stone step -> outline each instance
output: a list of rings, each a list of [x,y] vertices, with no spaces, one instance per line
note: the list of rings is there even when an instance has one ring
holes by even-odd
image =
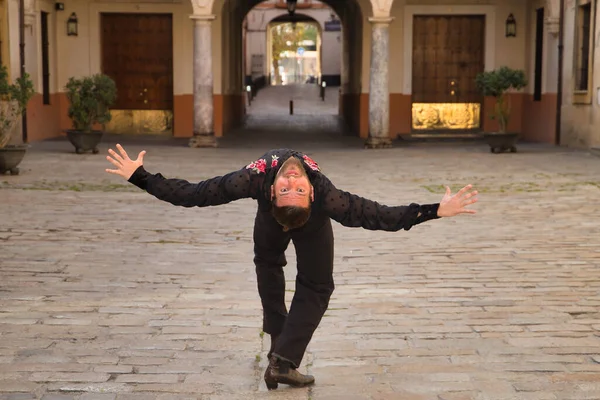
[[[415,133],[404,135],[400,135],[396,138],[401,141],[418,142],[434,142],[438,141],[442,142],[465,141],[482,141],[485,139],[481,133],[469,132],[442,132],[444,133],[436,132],[432,132],[430,133]]]

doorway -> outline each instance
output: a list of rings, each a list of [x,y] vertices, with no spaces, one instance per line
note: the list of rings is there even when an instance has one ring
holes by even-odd
[[[412,107],[412,130],[417,131],[433,131],[480,130],[483,96],[478,90],[475,82],[477,74],[484,71],[485,15],[420,15],[414,16],[413,23]]]
[[[173,47],[172,14],[102,13],[101,18],[101,45],[102,71],[116,82],[117,90],[117,100],[111,110],[112,120],[107,126],[107,131],[113,133],[173,134]]]

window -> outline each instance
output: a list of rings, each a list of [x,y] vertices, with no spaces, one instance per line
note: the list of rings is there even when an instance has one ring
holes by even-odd
[[[579,27],[579,37],[577,49],[578,53],[578,63],[576,73],[576,88],[580,91],[587,91],[588,89],[589,56],[590,48],[590,42],[591,4],[587,3],[579,7],[579,19],[578,23]]]
[[[543,63],[544,28],[544,8],[540,8],[536,10],[536,24],[535,47],[535,61],[534,84],[534,101],[541,101],[542,93],[542,85]]]
[[[577,4],[575,24],[576,28],[575,42],[576,44],[574,51],[575,58],[574,73],[574,102],[579,103],[591,103],[591,70],[592,62],[593,40],[595,5],[596,0],[578,0]]]
[[[50,77],[49,70],[49,40],[48,17],[48,12],[41,12],[41,39],[42,61],[42,84],[43,104],[47,105],[50,104],[50,96],[49,81]]]

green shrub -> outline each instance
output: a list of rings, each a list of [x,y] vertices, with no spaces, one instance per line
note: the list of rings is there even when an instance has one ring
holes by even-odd
[[[496,103],[494,113],[490,118],[498,120],[500,132],[505,132],[510,118],[511,110],[511,106],[509,98],[505,95],[509,89],[519,90],[527,86],[528,82],[524,71],[514,69],[504,66],[496,70],[483,72],[477,75],[476,80],[476,84],[478,88],[484,96],[491,96],[496,99]]]
[[[102,74],[95,74],[95,75],[79,78],[70,78],[66,86],[67,96],[69,103],[68,115],[73,124],[73,129],[88,132],[92,131],[93,124],[104,124],[111,121],[110,106],[114,104],[117,95],[116,84],[109,76]]]
[[[25,73],[24,76],[17,78],[14,83],[10,83],[6,66],[0,65],[0,148],[5,147],[10,141],[15,131],[15,127],[18,120],[26,111],[27,105],[29,101],[35,93],[32,80],[30,78],[29,74]]]

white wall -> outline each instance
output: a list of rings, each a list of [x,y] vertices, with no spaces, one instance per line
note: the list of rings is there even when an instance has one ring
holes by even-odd
[[[342,38],[343,32],[328,32],[324,31],[324,22],[320,24],[323,28],[322,39],[322,75],[341,75],[342,43]]]
[[[41,41],[39,38],[40,32],[40,28],[39,24],[41,19],[38,10],[26,10],[25,27],[24,31],[25,41],[25,70],[30,76],[37,92],[41,92],[42,77],[41,58],[38,58],[38,47]]]
[[[54,9],[54,3],[46,0],[43,0],[30,4],[31,9],[26,9],[25,26],[25,71],[29,74],[37,93],[42,93],[43,72],[42,67],[41,17],[41,11],[48,12],[49,54],[50,80],[50,93],[57,92],[57,86],[56,73],[57,69],[56,62],[57,31],[56,26],[56,15]],[[11,44],[11,65],[13,77],[18,77],[20,74],[20,56],[18,22],[18,1],[12,11],[17,13],[11,21],[12,25],[11,30]]]
[[[8,22],[8,30],[10,39],[9,41],[9,50],[10,66],[9,64],[10,75],[13,79],[20,76],[20,65],[19,42],[19,0],[8,0]]]
[[[573,92],[575,79],[574,66],[575,18],[576,14],[575,1],[566,2],[565,8],[564,23],[563,98],[561,125],[561,144],[574,147],[600,147],[600,109],[598,95],[598,89],[600,85],[600,13],[596,8],[595,34],[591,35],[594,39],[593,72],[592,81],[590,85],[593,91],[591,104],[573,104]]]
[[[64,0],[65,11],[53,11],[49,18],[51,39],[50,57],[51,71],[51,91],[62,92],[69,78],[73,76],[83,76],[101,72],[100,29],[100,13],[105,12],[161,13],[173,14],[173,20],[174,95],[192,93],[193,65],[193,22],[189,17],[193,11],[190,1],[185,1],[180,4],[163,4],[116,2],[108,2],[104,3],[88,1]],[[40,1],[36,15],[35,32],[31,39],[35,41],[35,54],[28,54],[28,60],[37,55],[37,63],[28,66],[35,75],[35,81],[41,81],[41,44],[39,39],[40,9],[47,11],[54,10],[54,1]],[[74,11],[77,15],[79,28],[77,36],[66,36],[66,21]],[[16,63],[18,70],[18,47],[14,58],[11,51],[11,63]],[[213,36],[219,34],[213,28]],[[19,38],[17,29],[14,37]],[[217,53],[218,49],[213,48],[213,53]],[[17,22],[18,14],[14,14]],[[18,1],[10,0],[12,4]],[[56,68],[53,72],[53,64]]]
[[[452,4],[444,3],[434,0],[409,0],[407,4],[395,3],[390,15],[394,18],[390,26],[390,93],[399,93],[410,94],[412,90],[412,23],[414,15],[425,14],[439,14],[443,15],[462,14],[478,14],[486,16],[485,63],[485,70],[491,70],[500,66],[508,66],[512,68],[527,69],[527,49],[527,3],[520,0],[499,0],[480,2],[457,1]],[[512,12],[517,22],[517,38],[506,38],[504,34],[506,19]],[[367,21],[364,25],[370,27],[365,32],[365,50],[370,52],[371,40],[371,24]],[[365,75],[369,73],[368,62],[364,60]],[[363,76],[363,82],[368,82],[368,76]],[[367,85],[363,85],[363,91],[368,91]]]
[[[558,35],[550,32],[548,25],[544,22],[543,45],[542,85],[542,93],[557,93],[558,85]],[[540,8],[544,8],[544,18],[547,19],[550,15],[551,10],[547,6],[546,0],[535,0],[530,4],[528,25],[527,27],[529,40],[527,46],[527,56],[529,61],[527,71],[529,83],[527,93],[534,94],[535,66],[536,36],[536,25],[537,21],[536,14],[536,10]]]

